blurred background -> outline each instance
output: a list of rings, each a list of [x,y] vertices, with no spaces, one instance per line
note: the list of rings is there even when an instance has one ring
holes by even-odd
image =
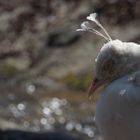
[[[95,103],[93,99],[89,101],[86,93],[91,81],[94,76],[94,60],[99,50],[106,41],[95,35],[88,33],[82,33],[76,32],[76,29],[80,27],[81,22],[83,22],[90,13],[97,12],[98,14],[98,19],[107,30],[113,39],[119,39],[123,41],[133,41],[140,44],[140,0],[9,0],[0,0],[0,129],[5,130],[9,129],[24,130],[34,132],[59,132],[72,135],[88,140],[95,140],[98,138],[99,134],[94,121]]]

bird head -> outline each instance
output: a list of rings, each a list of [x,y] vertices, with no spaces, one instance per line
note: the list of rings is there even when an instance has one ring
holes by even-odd
[[[95,76],[93,81],[92,82],[88,93],[90,97],[100,86],[105,84],[107,83],[111,83],[112,81],[117,79],[121,77],[122,76],[124,76],[133,72],[140,68],[140,61],[139,63],[140,55],[140,45],[134,43],[124,42],[123,42],[119,40],[112,40],[107,43],[102,47],[97,56],[95,63]]]
[[[104,38],[107,42],[107,43],[103,45],[103,46],[99,52],[95,62],[95,77],[91,84],[91,85],[88,92],[89,96],[90,97],[96,90],[98,88],[102,85],[109,83],[116,79],[135,71],[138,68],[140,68],[140,61],[139,63],[140,57],[140,45],[134,43],[128,42],[123,42],[117,39],[116,40],[112,40],[112,39],[106,30],[100,23],[96,18],[97,14],[95,13],[91,13],[87,18],[90,22],[86,21],[81,24],[81,29],[77,29],[77,31],[86,31],[91,32],[99,36]],[[102,33],[94,28],[92,28],[90,23],[92,20],[96,25],[102,29],[104,33]]]

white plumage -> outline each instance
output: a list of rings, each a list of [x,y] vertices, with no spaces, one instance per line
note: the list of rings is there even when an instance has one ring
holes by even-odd
[[[90,90],[90,94],[96,90],[99,86],[107,83],[108,85],[104,90],[98,103],[96,109],[95,117],[96,119],[97,125],[102,135],[105,140],[140,140],[140,45],[133,43],[128,43],[122,42],[118,40],[114,40],[105,44],[98,54],[96,63],[95,72],[95,80],[92,84]]]
[[[88,31],[96,34],[102,37],[108,41],[101,49],[96,59],[95,64],[95,78],[92,83],[89,89],[89,97],[99,87],[105,84],[109,84],[104,90],[98,103],[95,114],[97,125],[104,139],[105,140],[140,140],[140,45],[135,43],[129,42],[123,42],[119,40],[112,40],[109,34],[96,18],[97,14],[93,13],[86,18],[93,22],[105,32],[103,33],[91,27],[88,21],[82,23],[81,28],[76,31]]]
[[[97,125],[101,133],[101,134],[105,140],[140,140],[140,72],[138,72],[131,74],[123,77],[123,78],[118,79],[113,82],[103,91],[100,99],[97,105],[96,110],[96,117],[95,115]]]

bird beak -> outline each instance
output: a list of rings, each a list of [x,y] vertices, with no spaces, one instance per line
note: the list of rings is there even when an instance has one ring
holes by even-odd
[[[88,90],[88,97],[90,98],[95,91],[105,82],[101,81],[100,81],[96,78],[94,79],[93,80]]]

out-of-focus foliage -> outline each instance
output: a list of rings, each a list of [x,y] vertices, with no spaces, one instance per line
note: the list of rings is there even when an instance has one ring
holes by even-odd
[[[83,91],[87,91],[87,89],[91,81],[92,76],[93,77],[91,73],[78,75],[75,75],[71,73],[71,74],[66,75],[62,80],[62,82],[66,83],[66,85],[70,88],[74,90]]]
[[[2,1],[2,0],[0,2],[0,58],[1,58],[0,62],[2,69],[0,72],[1,77],[7,77],[14,74],[14,78],[21,73],[25,77],[29,75],[32,77],[40,76],[44,76],[52,78],[62,78],[71,73],[74,73],[74,75],[80,74],[84,71],[89,72],[90,66],[95,63],[88,63],[89,59],[94,58],[96,54],[97,49],[95,49],[97,45],[92,42],[92,40],[97,40],[97,37],[93,36],[92,38],[87,34],[83,35],[84,37],[83,39],[80,33],[75,32],[76,29],[89,13],[93,12],[97,12],[102,23],[107,26],[109,33],[110,31],[110,27],[114,28],[114,32],[111,32],[112,36],[116,37],[121,39],[121,35],[123,40],[132,40],[139,41],[139,32],[136,27],[139,23],[139,8],[140,2],[137,0],[130,1],[128,0],[120,1],[122,0],[105,0],[107,1],[99,0],[98,1],[92,0],[93,1],[87,0],[88,1],[80,0],[77,1],[73,0],[39,0],[41,1],[35,0],[14,0],[10,1],[6,0]],[[128,32],[127,36],[123,37],[121,29],[125,25],[126,30],[125,33]],[[117,30],[116,27],[120,29]],[[131,31],[126,31],[129,29]]]

